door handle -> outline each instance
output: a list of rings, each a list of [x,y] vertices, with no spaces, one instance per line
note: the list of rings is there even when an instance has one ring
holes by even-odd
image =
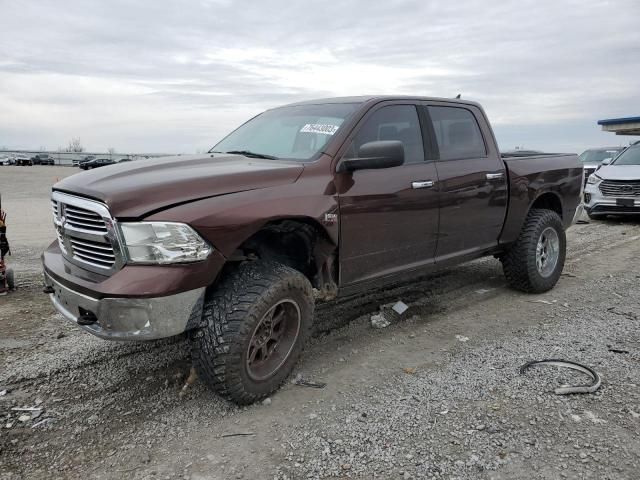
[[[498,173],[487,173],[486,175],[486,179],[488,180],[492,180],[501,179],[504,177],[504,173],[500,172]]]
[[[413,181],[411,185],[413,189],[429,188],[433,187],[434,183],[434,182],[429,180],[427,181]]]

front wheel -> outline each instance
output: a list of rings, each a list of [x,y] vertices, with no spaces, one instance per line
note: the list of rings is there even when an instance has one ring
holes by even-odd
[[[191,341],[193,362],[198,374],[209,387],[224,397],[238,404],[250,404],[267,396],[280,387],[293,370],[311,330],[314,304],[311,284],[303,274],[285,265],[269,262],[256,261],[239,265],[225,276],[206,301],[203,313],[204,326],[191,334]]]
[[[502,264],[506,279],[510,286],[518,290],[530,293],[541,293],[549,290],[555,286],[562,272],[566,256],[566,238],[564,228],[561,220],[557,213],[549,210],[534,209],[529,212],[524,225],[518,238],[502,258]]]

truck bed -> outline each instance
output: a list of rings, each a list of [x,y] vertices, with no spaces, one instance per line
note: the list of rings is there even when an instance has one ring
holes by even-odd
[[[576,154],[566,154],[553,153],[549,154],[510,154],[506,156],[501,154],[503,160],[507,168],[509,197],[509,202],[503,230],[499,240],[502,245],[516,240],[520,232],[528,211],[535,200],[544,196],[544,200],[550,203],[551,207],[556,206],[561,215],[565,228],[569,226],[580,201],[580,195],[583,182],[583,169]]]

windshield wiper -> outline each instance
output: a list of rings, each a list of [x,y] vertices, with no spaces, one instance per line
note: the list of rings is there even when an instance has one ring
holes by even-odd
[[[270,155],[258,153],[246,150],[231,150],[233,151],[228,151],[224,153],[231,154],[238,154],[252,158],[257,158],[274,160],[278,159],[278,157]]]

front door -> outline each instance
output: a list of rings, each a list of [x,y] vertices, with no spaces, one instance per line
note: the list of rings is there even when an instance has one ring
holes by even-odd
[[[335,174],[338,188],[340,217],[340,282],[342,286],[392,274],[396,272],[433,263],[437,241],[438,209],[437,173],[434,162],[430,157],[431,147],[423,139],[421,124],[416,106],[411,104],[384,104],[373,108],[358,125],[353,136],[347,140],[349,147],[343,158],[357,157],[358,148],[365,143],[380,140],[398,140],[402,142],[405,153],[404,164],[393,168],[362,170]]]

